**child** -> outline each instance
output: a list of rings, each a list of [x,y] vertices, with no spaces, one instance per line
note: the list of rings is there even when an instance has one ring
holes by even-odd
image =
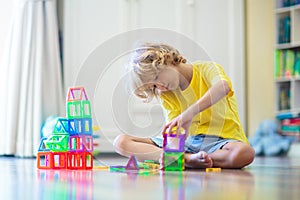
[[[236,100],[232,87],[231,82],[220,65],[213,62],[197,62],[189,65],[176,49],[166,44],[146,43],[136,50],[130,64],[135,92],[136,95],[148,102],[157,96],[160,101],[169,121],[163,128],[163,132],[170,132],[173,127],[183,128],[188,136],[185,142],[185,166],[189,168],[206,168],[210,167],[233,168],[242,168],[250,164],[254,158],[254,150],[249,144],[240,122]],[[117,136],[114,142],[115,151],[125,156],[135,155],[140,162],[146,159],[155,160],[159,161],[162,153],[162,137],[144,138],[140,138],[124,134]]]

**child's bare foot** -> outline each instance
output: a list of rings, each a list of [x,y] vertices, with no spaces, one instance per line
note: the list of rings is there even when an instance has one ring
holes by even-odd
[[[185,166],[189,168],[209,168],[213,166],[213,162],[212,160],[206,152],[202,151],[199,152],[194,154],[185,154]]]

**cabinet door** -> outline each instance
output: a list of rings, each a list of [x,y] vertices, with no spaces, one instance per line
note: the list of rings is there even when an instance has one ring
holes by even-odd
[[[62,9],[61,23],[63,35],[63,56],[64,72],[65,84],[67,87],[73,85],[82,64],[93,50],[109,38],[118,33],[120,25],[119,17],[117,12],[119,7],[118,1],[100,0],[66,0],[58,2]]]
[[[101,0],[66,0],[58,2],[62,11],[60,16],[63,35],[63,60],[64,70],[65,90],[71,86],[80,84],[85,87],[92,106],[93,121],[93,125],[100,126],[100,131],[95,132],[100,135],[100,139],[94,140],[101,146],[97,147],[101,151],[113,151],[112,144],[113,137],[109,138],[103,134],[105,130],[97,123],[99,114],[105,118],[104,124],[108,126],[103,128],[109,129],[108,136],[111,136],[111,132],[117,132],[111,115],[111,111],[108,105],[110,105],[106,97],[110,94],[110,87],[114,78],[120,76],[121,71],[114,69],[113,70],[112,74],[108,75],[112,78],[110,83],[104,82],[106,85],[101,97],[99,99],[94,92],[97,82],[93,76],[95,72],[100,73],[105,66],[102,65],[104,57],[100,55],[97,59],[89,60],[90,55],[92,54],[97,47],[117,33],[121,27],[119,1]],[[85,65],[90,65],[91,65],[92,62],[92,70]],[[108,81],[104,77],[103,81]],[[86,64],[87,61],[91,61]],[[99,77],[101,74],[97,74]]]

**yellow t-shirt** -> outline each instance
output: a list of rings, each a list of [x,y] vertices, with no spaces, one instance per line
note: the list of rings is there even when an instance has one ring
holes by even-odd
[[[168,119],[170,121],[177,116],[202,97],[208,90],[211,87],[220,80],[225,80],[229,83],[230,91],[228,95],[209,108],[199,113],[194,117],[189,130],[190,135],[204,134],[217,136],[219,137],[239,140],[249,144],[240,121],[238,113],[238,108],[236,98],[232,89],[232,83],[221,66],[213,62],[200,62],[193,64],[193,75],[189,86],[183,91],[179,90],[163,92],[160,96],[161,101]]]

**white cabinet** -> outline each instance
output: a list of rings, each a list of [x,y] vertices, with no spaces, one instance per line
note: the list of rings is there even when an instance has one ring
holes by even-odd
[[[211,59],[223,65],[233,82],[239,104],[242,123],[245,125],[245,89],[244,34],[243,23],[244,15],[243,10],[244,0],[229,0],[225,1],[215,0],[150,0],[117,0],[113,1],[107,0],[65,0],[60,4],[62,8],[63,46],[63,57],[65,82],[66,88],[75,84],[83,84],[86,88],[92,104],[94,124],[101,127],[101,135],[99,151],[112,151],[112,142],[115,137],[122,132],[130,132],[134,135],[149,136],[159,133],[164,123],[161,107],[155,104],[145,104],[127,94],[123,88],[127,83],[124,77],[125,71],[124,64],[129,57],[127,47],[137,42],[142,42],[146,40],[164,42],[169,43],[176,47],[191,61]],[[142,30],[140,28],[154,28]]]

